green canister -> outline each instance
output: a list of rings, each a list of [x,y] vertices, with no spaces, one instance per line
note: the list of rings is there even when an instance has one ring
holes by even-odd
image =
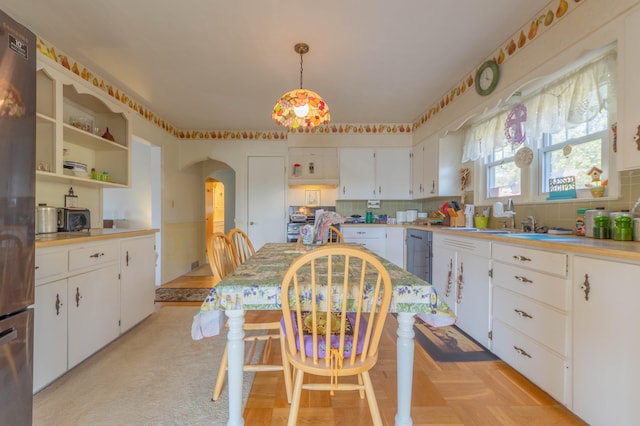
[[[618,216],[615,220],[615,229],[613,237],[614,240],[623,241],[631,241],[633,238],[633,230],[631,226],[632,218],[628,216]]]
[[[597,216],[594,218],[593,237],[595,239],[609,239],[610,237],[609,216]]]

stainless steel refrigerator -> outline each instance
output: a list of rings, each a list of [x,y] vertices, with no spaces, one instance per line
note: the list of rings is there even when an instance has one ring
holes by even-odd
[[[33,336],[35,204],[36,73],[35,35],[0,10],[0,425],[14,425],[19,426],[32,424],[33,364]]]

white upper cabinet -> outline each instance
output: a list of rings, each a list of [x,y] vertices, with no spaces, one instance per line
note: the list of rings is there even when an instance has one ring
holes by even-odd
[[[441,138],[436,135],[432,135],[414,147],[412,162],[413,167],[412,184],[412,199],[419,199],[443,196],[460,196],[460,180],[459,171],[461,167],[461,162],[463,139],[463,132],[453,133]]]
[[[78,76],[70,73],[60,65],[39,54],[37,69],[37,91],[36,172],[38,179],[81,181],[97,185],[115,187],[125,187],[130,185],[131,167],[131,131],[127,108],[115,102],[97,87]],[[97,179],[90,173],[93,168],[101,178],[103,174],[109,178]],[[105,137],[107,129],[113,140]],[[82,165],[74,168],[74,164]]]
[[[617,147],[618,166],[620,170],[627,170],[640,168],[640,139],[634,140],[635,136],[640,133],[640,104],[637,100],[640,96],[640,80],[637,75],[637,71],[640,67],[640,57],[637,42],[640,38],[640,7],[626,16],[624,26],[624,37],[620,53],[623,78],[618,85],[618,95],[621,99],[621,105],[622,111],[619,115]]]
[[[389,200],[410,199],[411,179],[411,148],[342,148],[340,152],[340,182],[338,194],[338,198],[344,200],[357,200],[374,199]]]
[[[337,148],[333,147],[310,148],[292,147],[288,149],[288,181],[289,185],[328,185],[337,186],[339,179],[338,154]]]

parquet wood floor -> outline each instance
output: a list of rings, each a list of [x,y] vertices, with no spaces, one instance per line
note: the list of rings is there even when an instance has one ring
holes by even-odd
[[[412,417],[414,426],[431,425],[582,425],[586,424],[532,383],[503,362],[436,363],[417,343],[415,348],[412,405]],[[371,419],[366,401],[360,399],[357,392],[338,392],[332,397],[326,392],[303,391],[297,425],[356,426],[370,426]],[[261,372],[256,374],[244,413],[245,425],[250,426],[275,426],[286,425],[289,410],[281,372]],[[384,424],[393,426],[396,409],[396,349],[395,345],[397,325],[395,318],[390,315],[386,322],[378,362],[371,375]],[[181,287],[213,286],[212,277],[192,276],[183,276],[163,286]],[[260,321],[262,317],[273,316],[273,312],[248,311],[246,315],[248,321]],[[269,362],[276,363],[279,359],[279,345],[273,345]],[[211,378],[213,387],[217,366],[211,366]]]

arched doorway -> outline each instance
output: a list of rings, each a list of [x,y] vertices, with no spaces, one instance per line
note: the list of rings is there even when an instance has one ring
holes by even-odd
[[[205,207],[206,235],[207,237],[216,232],[220,232],[225,233],[225,190],[224,183],[215,179],[207,178],[205,181]]]

